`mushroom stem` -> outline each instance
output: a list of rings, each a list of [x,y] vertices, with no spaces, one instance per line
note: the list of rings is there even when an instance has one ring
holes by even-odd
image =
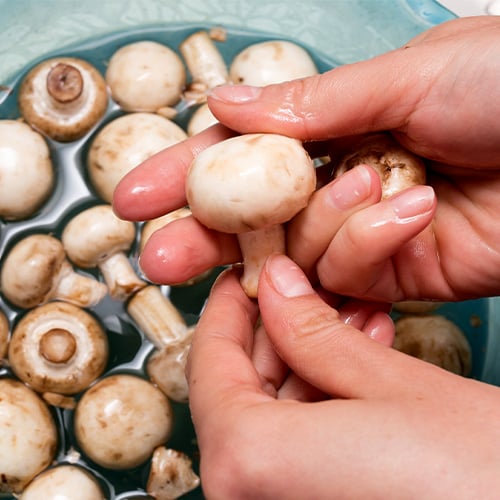
[[[82,94],[83,88],[83,79],[80,71],[73,65],[62,63],[58,63],[50,70],[47,76],[47,93],[56,101],[62,103],[68,103],[74,101]]]
[[[285,231],[282,224],[278,224],[267,228],[241,233],[237,235],[243,257],[244,270],[241,279],[241,284],[247,295],[252,298],[256,298],[260,274],[266,260],[269,256],[275,253],[285,253]]]

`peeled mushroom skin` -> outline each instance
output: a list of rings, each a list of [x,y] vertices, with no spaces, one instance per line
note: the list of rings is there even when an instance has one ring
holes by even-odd
[[[430,315],[405,315],[395,321],[396,332],[393,347],[398,350],[405,353],[431,363],[459,375],[469,376],[471,368],[471,348],[465,335],[454,322],[441,315],[436,314]]]
[[[187,138],[186,132],[173,121],[153,113],[145,113],[140,112],[129,114],[116,118],[105,125],[92,140],[88,156],[87,165],[90,180],[98,195],[107,203],[111,203],[115,187],[125,174],[156,153]]]
[[[113,54],[109,62],[105,77],[113,99],[121,108],[127,111],[143,111],[154,112],[160,108],[174,105],[180,100],[182,91],[186,82],[186,72],[181,58],[170,48],[160,43],[145,40],[132,43],[121,47]]]
[[[68,499],[75,500],[105,500],[105,496],[96,478],[92,476],[90,472],[79,466],[73,465],[59,465],[46,470],[32,480],[22,494],[19,500],[64,500]]]
[[[23,383],[7,378],[0,378],[0,492],[7,493],[20,493],[24,488],[36,475],[49,466],[54,459],[57,451],[58,437],[55,422],[49,409],[37,395]]]
[[[242,84],[256,86],[263,86],[316,75],[318,70],[313,60],[307,51],[295,43],[282,40],[271,40],[253,44],[241,51],[233,60],[229,69],[229,76],[231,81],[236,84]]]
[[[105,80],[96,68],[85,60],[71,57],[59,57],[45,60],[37,65],[29,72],[21,83],[18,99],[18,105],[22,116],[31,126],[45,135],[57,141],[64,142],[74,141],[84,136],[103,117],[108,105],[108,95]]]
[[[67,395],[75,394],[82,391],[101,375],[105,368],[108,358],[108,346],[107,335],[95,317],[83,309],[68,303],[56,301],[32,309],[23,316],[13,331],[8,354],[9,362],[14,374],[39,393],[52,392]]]
[[[5,358],[7,353],[9,340],[9,332],[10,334],[9,326],[9,322],[7,317],[5,313],[0,309],[0,366],[1,364],[1,360]]]
[[[55,181],[55,174],[49,148],[43,136],[21,121],[9,120],[0,120],[0,218],[17,221],[33,216],[40,207],[46,202],[53,190]]]
[[[141,465],[150,457],[156,447],[166,442],[171,435],[173,424],[173,412],[167,397],[149,382],[135,375],[123,374],[116,374],[101,379],[85,392],[76,407],[74,419],[74,433],[79,445],[86,456],[99,465],[116,470],[127,469]]]

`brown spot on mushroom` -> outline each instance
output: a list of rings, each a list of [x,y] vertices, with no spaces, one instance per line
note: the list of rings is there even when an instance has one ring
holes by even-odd
[[[71,102],[78,98],[81,94],[83,89],[83,79],[81,73],[76,67],[69,64],[62,63],[58,63],[50,70],[47,76],[47,91],[53,98],[62,103],[66,103]]]

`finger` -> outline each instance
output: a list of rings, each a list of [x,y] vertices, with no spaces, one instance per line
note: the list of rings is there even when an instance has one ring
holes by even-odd
[[[236,237],[232,235],[216,232],[205,227],[192,217],[188,216],[170,223],[164,227],[154,232],[148,240],[140,256],[140,267],[149,280],[156,283],[167,284],[178,284],[194,277],[214,267],[230,264],[241,261],[241,255]]]
[[[339,294],[370,300],[394,302],[418,294],[418,279],[428,279],[429,275],[438,271],[439,259],[436,258],[436,250],[430,229],[426,234],[419,235],[431,222],[436,208],[436,199],[433,189],[428,186],[417,186],[408,189],[390,198],[356,213],[348,219],[332,240],[327,250],[317,263],[317,273],[323,287]],[[419,278],[411,271],[416,269],[421,273],[422,268],[426,269],[425,278]],[[398,253],[399,263],[394,256]],[[419,234],[418,240],[411,240]]]
[[[412,359],[371,339],[367,335],[342,321],[337,311],[329,307],[314,292],[302,271],[289,259],[282,255],[276,255],[268,259],[261,276],[259,286],[259,300],[261,315],[268,334],[280,356],[298,376],[327,394],[344,398],[380,397],[405,391],[407,384],[416,382],[411,379]]]
[[[113,200],[113,207],[118,216],[124,219],[140,221],[154,218],[186,205],[185,190],[185,179],[187,171],[195,156],[204,149],[235,134],[218,123],[199,134],[172,146],[156,154],[126,174],[115,189]]]
[[[311,402],[322,401],[326,399],[331,399],[329,396],[316,387],[305,381],[299,377],[295,373],[291,373],[285,380],[277,393],[277,399],[285,399],[304,402]]]
[[[254,326],[257,316],[257,307],[244,293],[239,283],[239,279],[234,271],[226,271],[220,275],[213,287],[205,309],[198,323],[192,342],[186,370],[189,385],[192,416],[195,425],[201,420],[207,420],[218,417],[214,414],[230,406],[234,407],[238,401],[251,402],[266,396],[261,387],[261,380],[251,361]],[[200,429],[211,427],[200,425]]]
[[[318,258],[325,252],[334,236],[344,222],[352,213],[380,200],[381,193],[380,180],[374,169],[364,165],[361,165],[348,171],[337,179],[314,193],[309,201],[308,206],[289,222],[287,226],[287,252],[309,276],[312,276],[313,268]]]

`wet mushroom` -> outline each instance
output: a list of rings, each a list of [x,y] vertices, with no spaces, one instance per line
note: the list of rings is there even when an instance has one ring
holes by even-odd
[[[216,144],[204,150],[195,158],[188,171],[186,182],[186,197],[194,217],[207,227],[221,232],[237,234],[243,257],[244,271],[242,285],[249,297],[256,297],[260,271],[268,255],[276,252],[285,253],[284,223],[305,207],[316,185],[316,176],[314,164],[298,140],[274,134],[249,134],[231,138]]]
[[[38,64],[26,75],[19,89],[18,104],[21,115],[32,127],[55,140],[63,142],[74,141],[84,136],[103,116],[108,106],[108,95],[105,81],[97,69],[85,60],[69,57],[59,57],[46,60]]]
[[[395,349],[433,364],[459,375],[466,376],[470,374],[471,366],[471,347],[463,331],[452,321],[441,315],[435,314],[433,315],[405,315],[395,321],[395,339],[393,345]]]
[[[111,205],[104,204],[95,206],[81,211],[69,221],[63,230],[61,238],[65,250],[69,259],[77,266],[83,268],[93,268],[98,267],[108,288],[111,297],[118,300],[124,300],[141,288],[146,287],[146,282],[139,278],[130,261],[127,254],[135,240],[136,230],[134,223],[120,219],[114,214]]]
[[[172,121],[156,114],[150,113],[130,113],[113,120],[100,130],[91,142],[88,158],[88,172],[91,182],[99,196],[107,203],[111,203],[115,187],[124,175],[148,158],[158,152],[185,139],[187,135],[184,130]]]
[[[97,479],[87,470],[82,467],[76,465],[62,464],[46,470],[32,480],[20,496],[20,500],[63,500],[67,499],[78,500],[105,500],[105,496],[101,487]]]
[[[200,479],[193,469],[191,459],[185,454],[179,451],[161,446],[155,449],[153,455],[151,463],[151,467],[147,482],[146,491],[150,495],[156,500],[170,500],[178,498],[195,489],[200,485]]]
[[[103,373],[108,359],[108,343],[106,334],[97,319],[84,309],[69,303],[55,301],[31,309],[14,328],[9,346],[8,357],[10,365],[16,376],[36,391],[41,393],[48,392],[69,395],[78,393],[85,389]]]
[[[6,356],[8,348],[9,338],[9,322],[7,317],[5,313],[0,309],[0,366],[2,363],[2,361]]]
[[[150,458],[155,448],[167,441],[171,434],[173,425],[173,414],[171,406],[166,396],[149,382],[135,375],[123,374],[115,374],[100,380],[84,393],[77,405],[74,417],[74,430],[77,441],[83,452],[93,461],[99,465],[114,470],[128,469],[140,465]]]
[[[402,146],[388,134],[380,133],[363,135],[352,141],[346,149],[337,157],[331,158],[335,177],[356,166],[362,164],[369,165],[377,171],[382,183],[382,199],[387,198],[411,186],[426,183],[426,169],[423,160]]]
[[[4,261],[1,271],[0,281],[1,289],[5,297],[13,304],[22,308],[31,308],[49,301],[59,299],[84,307],[90,307],[101,301],[107,293],[107,286],[93,278],[82,275],[74,271],[66,256],[62,243],[55,237],[44,234],[33,234],[23,238],[12,247]]]
[[[162,44],[152,41],[139,41],[121,47],[113,54],[109,62],[105,77],[113,99],[121,108],[127,111],[145,111],[154,112],[163,107],[175,105],[181,98],[181,94],[186,82],[186,72],[181,58],[170,48]]]
[[[50,465],[56,454],[58,441],[57,430],[53,417],[45,403],[34,392],[21,382],[6,378],[0,378],[0,387],[0,493],[20,493],[35,476]]]
[[[262,86],[312,76],[318,73],[318,69],[308,52],[300,46],[292,42],[281,40],[271,40],[252,44],[237,54],[230,65],[229,72],[230,79],[233,83],[257,86]]]
[[[0,217],[6,220],[19,220],[32,216],[47,200],[53,190],[55,179],[55,174],[48,145],[42,135],[23,122],[11,120],[0,120]]]

